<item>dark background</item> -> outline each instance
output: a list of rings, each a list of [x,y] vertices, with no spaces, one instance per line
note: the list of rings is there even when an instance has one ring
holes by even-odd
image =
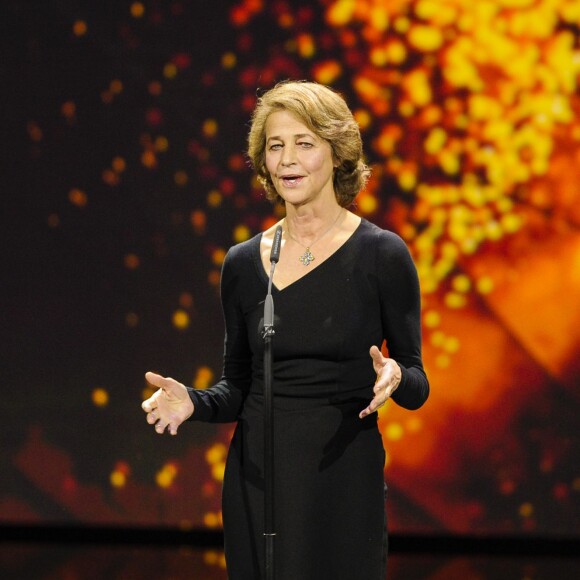
[[[415,414],[388,405],[380,416],[388,457],[390,527],[396,532],[578,536],[578,430],[580,250],[577,174],[579,155],[577,15],[567,2],[551,8],[538,1],[525,8],[497,8],[487,17],[471,3],[449,3],[455,12],[430,11],[426,2],[386,3],[374,12],[360,0],[353,12],[336,2],[89,2],[75,1],[9,2],[2,5],[2,244],[2,402],[0,406],[0,523],[220,528],[220,484],[231,426],[184,425],[177,438],[158,437],[147,427],[139,403],[150,394],[142,374],[152,369],[203,389],[220,373],[223,330],[217,285],[224,252],[282,216],[263,196],[243,155],[249,119],[257,95],[278,80],[309,78],[331,85],[345,96],[361,125],[374,179],[352,210],[406,238],[417,264],[423,290],[425,361],[433,389],[429,402]],[[437,149],[435,128],[443,131],[445,144]]]

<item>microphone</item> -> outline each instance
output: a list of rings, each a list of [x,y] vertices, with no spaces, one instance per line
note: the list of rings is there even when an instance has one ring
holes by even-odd
[[[270,263],[276,263],[279,261],[281,245],[282,235],[283,231],[282,226],[278,226],[275,232],[270,257]]]
[[[268,292],[265,300],[264,309],[264,336],[274,334],[273,326],[274,322],[274,308],[272,295],[271,291],[274,272],[276,263],[279,261],[281,247],[282,233],[283,233],[282,226],[278,226],[275,232],[270,256],[271,268],[268,283]]]

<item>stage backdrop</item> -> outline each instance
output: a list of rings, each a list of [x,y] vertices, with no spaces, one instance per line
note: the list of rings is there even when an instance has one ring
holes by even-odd
[[[577,535],[579,511],[578,405],[580,326],[580,100],[578,96],[580,4],[573,0],[446,0],[192,1],[7,1],[2,4],[2,137],[8,169],[2,173],[3,229],[2,399],[0,406],[0,523],[145,525],[221,528],[220,493],[227,448],[233,425],[185,424],[176,438],[157,436],[145,422],[140,402],[152,393],[142,375],[150,369],[203,389],[220,376],[223,332],[218,286],[221,266],[227,248],[256,234],[283,215],[265,199],[244,154],[248,122],[257,94],[283,79],[314,79],[343,93],[360,123],[373,179],[358,197],[353,211],[404,237],[414,257],[422,285],[424,357],[432,388],[430,400],[419,412],[408,412],[390,403],[381,410],[380,422],[387,454],[390,528],[396,532]]]

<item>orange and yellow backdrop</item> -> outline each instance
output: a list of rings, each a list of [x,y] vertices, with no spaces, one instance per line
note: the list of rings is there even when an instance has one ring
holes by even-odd
[[[388,404],[379,419],[386,447],[390,529],[399,532],[577,536],[580,488],[578,423],[580,374],[580,96],[579,2],[572,0],[358,0],[199,2],[191,0],[9,2],[2,7],[8,25],[3,36],[3,138],[8,169],[3,172],[4,254],[3,394],[0,409],[0,523],[67,523],[221,528],[220,489],[231,425],[185,424],[176,438],[158,437],[147,427],[139,403],[150,393],[142,374],[151,369],[204,389],[220,375],[223,331],[218,289],[220,266],[227,248],[256,234],[283,215],[265,199],[243,155],[249,118],[258,94],[282,79],[311,79],[330,85],[345,96],[361,127],[373,180],[358,198],[353,211],[405,238],[417,265],[422,287],[424,358],[432,389],[429,402],[415,414]]]

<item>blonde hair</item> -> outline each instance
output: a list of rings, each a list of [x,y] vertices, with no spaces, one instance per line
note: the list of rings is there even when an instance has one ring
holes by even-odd
[[[340,95],[331,89],[318,83],[303,81],[286,81],[278,84],[260,97],[253,112],[248,139],[248,154],[258,178],[266,192],[266,197],[273,201],[283,201],[274,186],[265,164],[266,144],[266,123],[269,115],[276,111],[285,110],[295,115],[312,131],[330,144],[334,161],[337,165],[333,177],[333,183],[337,201],[343,207],[349,206],[359,192],[365,185],[370,175],[370,170],[363,160],[362,142],[359,127],[345,101]]]

